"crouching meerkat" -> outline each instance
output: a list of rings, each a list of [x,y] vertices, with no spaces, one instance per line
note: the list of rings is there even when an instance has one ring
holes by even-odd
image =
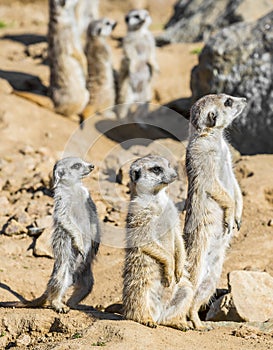
[[[166,159],[159,156],[146,156],[135,161],[130,168],[131,190],[131,199],[127,219],[127,243],[125,263],[123,275],[124,279],[123,296],[123,312],[126,318],[154,328],[159,324],[183,330],[187,329],[186,315],[190,306],[192,297],[192,289],[191,284],[187,277],[187,272],[185,268],[186,256],[177,209],[166,193],[166,187],[176,179],[177,175]]]
[[[147,110],[147,103],[152,99],[151,81],[155,71],[159,71],[156,59],[155,40],[148,28],[151,23],[151,18],[147,10],[141,9],[143,10],[133,10],[128,13],[125,18],[127,26],[127,34],[123,40],[123,57],[119,73],[119,88],[117,113],[119,118],[123,118],[127,117],[132,105],[139,102],[138,106],[144,111]]]
[[[224,136],[224,129],[242,112],[246,105],[246,99],[221,94],[217,95],[208,95],[201,98],[192,106],[190,116],[191,127],[189,143],[186,154],[186,166],[188,181],[188,191],[186,203],[186,214],[184,230],[184,236],[188,258],[190,278],[193,285],[194,295],[193,302],[189,314],[195,328],[201,329],[205,327],[200,320],[198,314],[199,308],[208,301],[215,291],[217,283],[220,277],[227,247],[232,237],[233,228],[236,223],[238,229],[240,229],[243,204],[241,192],[233,171],[230,151]]]
[[[100,234],[99,224],[95,205],[86,187],[83,186],[81,179],[87,176],[94,169],[93,165],[75,157],[70,157],[60,160],[55,164],[53,173],[54,183],[54,212],[53,216],[54,230],[52,236],[52,246],[55,260],[53,270],[45,292],[38,298],[31,301],[21,302],[8,302],[0,303],[0,306],[9,307],[40,307],[49,302],[54,310],[60,313],[65,313],[69,311],[70,307],[74,307],[81,301],[91,292],[94,281],[91,267],[99,248]],[[63,296],[70,285],[74,285],[73,292],[66,305],[63,301]]]
[[[83,110],[87,103],[89,98],[89,94],[86,88],[86,82],[85,75],[87,67],[86,58],[82,46],[78,29],[75,18],[75,6],[79,0],[49,0],[49,9],[50,13],[48,31],[48,55],[50,71],[50,81],[49,94],[53,101],[56,112],[68,116],[78,114]]]
[[[88,67],[87,88],[90,95],[89,101],[86,107],[82,113],[82,118],[85,119],[97,112],[101,112],[107,108],[114,107],[115,105],[115,100],[116,96],[115,91],[114,72],[112,64],[112,60],[111,49],[107,42],[107,38],[113,31],[117,23],[116,21],[107,18],[104,18],[90,22],[87,32],[87,37],[86,52]]]

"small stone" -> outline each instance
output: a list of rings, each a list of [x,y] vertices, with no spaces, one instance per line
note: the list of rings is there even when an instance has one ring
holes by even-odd
[[[20,148],[19,152],[24,155],[30,155],[34,153],[34,149],[33,147],[29,145],[25,145],[24,147]]]
[[[8,216],[12,214],[12,206],[7,198],[8,197],[2,196],[0,196],[0,216]]]
[[[35,242],[35,244],[33,250],[33,255],[39,257],[44,257],[53,258],[53,253],[51,247],[51,241],[52,231],[50,228],[46,228],[42,233],[37,239]]]
[[[21,224],[25,226],[26,227],[32,224],[33,220],[32,219],[26,211],[22,209],[21,209],[19,210],[18,210],[14,217],[15,217],[16,221]]]
[[[4,229],[4,233],[9,236],[22,234],[27,233],[28,230],[27,230],[25,226],[19,223],[14,219],[11,219],[7,224],[5,228]]]
[[[39,58],[44,59],[48,58],[47,57],[47,43],[45,42],[39,42],[39,43],[28,45],[28,47],[26,49],[26,54],[31,57],[35,59]]]
[[[47,228],[51,228],[52,224],[52,216],[48,215],[37,219],[36,220],[35,222],[37,227],[44,229]]]
[[[267,225],[271,227],[273,227],[273,219],[271,219],[269,220]]]
[[[28,346],[31,342],[31,337],[27,334],[21,334],[16,340],[16,345],[19,346]]]

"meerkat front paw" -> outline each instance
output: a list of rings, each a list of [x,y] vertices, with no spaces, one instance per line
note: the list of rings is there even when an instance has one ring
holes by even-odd
[[[176,266],[175,273],[175,277],[176,283],[180,283],[179,282],[181,279],[183,275],[183,268],[177,267]]]
[[[167,270],[164,275],[162,279],[162,283],[164,287],[168,287],[172,284],[174,275],[173,274],[173,270]]]

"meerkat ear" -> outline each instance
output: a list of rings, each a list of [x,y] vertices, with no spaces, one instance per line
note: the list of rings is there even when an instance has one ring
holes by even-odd
[[[56,186],[59,182],[61,178],[65,175],[65,171],[64,169],[60,169],[58,170],[54,170],[53,173],[53,185]]]
[[[217,114],[211,111],[209,113],[208,111],[207,118],[207,124],[206,122],[207,127],[214,127],[216,124],[217,118]]]
[[[134,169],[136,170],[131,169],[129,173],[131,181],[134,183],[137,182],[141,175],[141,170],[139,169]]]

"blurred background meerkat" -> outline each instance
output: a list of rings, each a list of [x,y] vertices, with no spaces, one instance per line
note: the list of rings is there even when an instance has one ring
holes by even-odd
[[[89,98],[89,94],[86,88],[85,73],[87,68],[86,59],[82,47],[80,36],[75,17],[75,8],[79,0],[49,0],[49,9],[50,15],[48,29],[48,55],[50,71],[50,81],[49,94],[53,101],[56,112],[68,116],[78,114],[83,110],[87,103]]]
[[[117,23],[116,21],[106,18],[101,18],[101,19],[90,22],[87,32],[87,37],[86,52],[88,67],[87,86],[90,96],[88,104],[82,114],[83,120],[97,112],[102,112],[107,108],[113,107],[115,104],[115,100],[116,96],[115,89],[114,72],[112,64],[112,55],[110,46],[107,42],[107,38],[113,31]]]
[[[95,20],[99,18],[99,0],[79,0],[75,8],[75,10],[76,20],[80,36],[85,42],[86,38],[86,35],[87,29],[91,21]]]
[[[141,108],[143,113],[147,109],[147,103],[151,100],[152,96],[151,82],[154,72],[159,70],[156,60],[155,47],[155,40],[148,28],[152,21],[148,11],[143,9],[140,10],[133,10],[128,13],[125,18],[127,29],[127,34],[123,40],[123,60],[122,58],[119,74],[119,87],[118,106],[117,110],[118,116],[120,119],[127,117],[132,104],[139,102],[143,105],[137,106],[139,107],[146,106],[146,108]]]

